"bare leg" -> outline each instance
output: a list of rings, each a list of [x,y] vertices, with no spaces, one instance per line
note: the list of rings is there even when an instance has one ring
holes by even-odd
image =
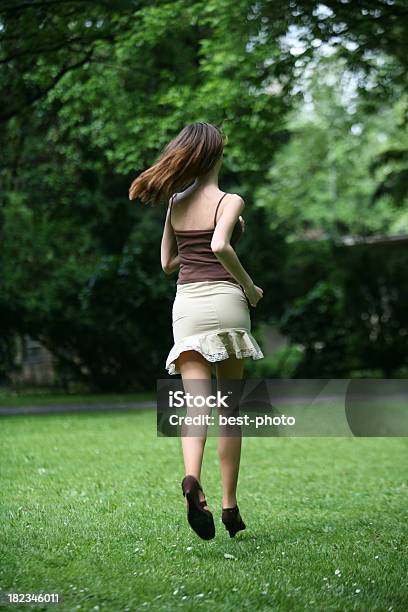
[[[197,381],[202,379],[202,393],[207,394],[211,393],[211,366],[199,352],[195,351],[184,351],[178,358],[178,364],[183,382],[185,392],[197,392],[197,382],[191,390],[189,388],[189,380]],[[202,435],[191,435],[181,436],[181,440],[185,470],[185,475],[193,475],[201,484],[201,471],[204,449],[206,441],[206,427]],[[200,490],[199,497],[201,501],[205,498]],[[206,505],[204,509],[209,509]]]
[[[237,502],[236,494],[240,462],[242,437],[240,427],[239,432],[229,436],[220,436],[218,444],[218,453],[220,461],[221,473],[223,488],[222,508],[233,508]],[[222,379],[242,379],[244,368],[244,360],[231,356],[226,360],[216,364],[216,374],[219,385]]]

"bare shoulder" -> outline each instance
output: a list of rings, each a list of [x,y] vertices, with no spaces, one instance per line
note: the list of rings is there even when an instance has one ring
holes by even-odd
[[[179,198],[180,194],[178,193],[174,193],[169,199],[169,208],[177,202],[179,201]]]
[[[228,200],[229,206],[232,206],[238,210],[239,214],[244,210],[245,204],[244,200],[239,194],[233,193],[228,193]],[[224,199],[227,200],[227,198]]]
[[[192,193],[192,186],[187,187],[184,191],[174,193],[171,197],[169,201],[173,201],[173,204],[178,203],[182,204],[181,203],[187,200],[188,198]]]

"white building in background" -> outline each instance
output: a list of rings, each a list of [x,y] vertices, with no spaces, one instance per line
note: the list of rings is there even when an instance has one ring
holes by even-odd
[[[16,363],[18,367],[12,372],[9,375],[13,385],[17,387],[20,385],[27,386],[48,386],[54,384],[55,375],[54,364],[56,360],[52,353],[39,342],[33,339],[28,335],[16,336],[16,346],[17,350]]]

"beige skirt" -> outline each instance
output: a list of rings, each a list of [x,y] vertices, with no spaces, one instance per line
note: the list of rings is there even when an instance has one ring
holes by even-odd
[[[251,332],[251,325],[250,314],[246,297],[240,286],[228,281],[201,281],[177,285],[176,295],[173,303],[172,316],[174,344],[168,356],[166,363],[166,368],[171,375],[180,373],[175,361],[183,351],[194,350],[198,352],[209,362],[216,362],[224,360],[233,354],[238,358],[251,357],[256,360],[265,357]]]

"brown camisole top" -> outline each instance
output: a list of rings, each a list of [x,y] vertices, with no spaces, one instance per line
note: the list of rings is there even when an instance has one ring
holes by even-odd
[[[216,218],[219,206],[226,193],[224,193],[217,205],[214,216],[213,229],[197,230],[173,230],[176,238],[180,260],[180,266],[177,284],[183,284],[204,281],[220,281],[225,280],[240,286],[235,279],[224,267],[213,252],[211,248],[211,242],[216,224]],[[242,231],[241,223],[237,221],[231,237],[231,244],[233,247],[241,235]],[[173,195],[170,205],[170,224],[171,222],[171,214],[174,197]]]

